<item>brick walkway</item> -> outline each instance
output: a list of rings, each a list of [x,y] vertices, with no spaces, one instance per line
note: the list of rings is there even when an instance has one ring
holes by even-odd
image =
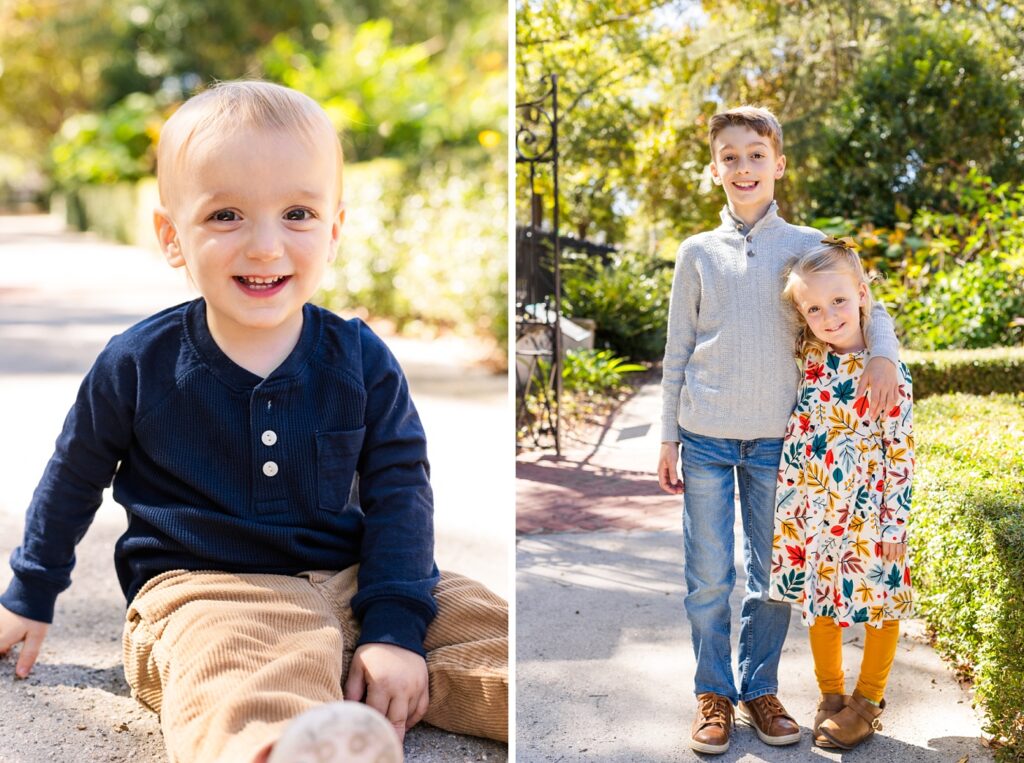
[[[658,486],[655,470],[660,442],[660,385],[656,382],[643,385],[616,413],[603,429],[588,430],[578,439],[564,442],[562,456],[532,451],[519,455],[516,465],[517,533],[522,535],[558,532],[588,532],[604,530],[652,530],[676,528],[680,524],[681,498],[662,493]]]

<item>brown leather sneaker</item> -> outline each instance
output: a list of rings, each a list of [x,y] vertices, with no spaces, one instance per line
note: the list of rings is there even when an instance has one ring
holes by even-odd
[[[689,745],[691,749],[702,753],[718,754],[726,752],[729,746],[729,739],[734,723],[734,711],[731,699],[708,691],[697,696],[698,707],[697,714],[692,726]]]
[[[814,743],[821,747],[834,748],[835,746],[829,739],[820,733],[819,728],[824,721],[831,718],[844,708],[849,700],[849,695],[828,693],[820,696],[816,714],[812,728],[814,739]]]
[[[879,718],[886,706],[885,699],[881,701],[879,706],[872,704],[856,690],[842,711],[821,724],[820,733],[829,739],[836,746],[846,750],[851,750],[878,730],[883,729]]]
[[[788,713],[775,695],[765,695],[739,704],[738,718],[751,726],[759,738],[768,745],[778,746],[792,744],[799,741],[801,734],[800,727]]]

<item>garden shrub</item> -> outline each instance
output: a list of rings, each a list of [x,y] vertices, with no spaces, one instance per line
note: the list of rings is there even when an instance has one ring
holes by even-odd
[[[999,184],[972,169],[948,186],[957,208],[950,210],[920,209],[912,217],[906,208],[902,220],[890,228],[877,228],[872,222],[833,218],[816,220],[813,225],[830,234],[852,235],[859,245],[865,266],[880,276],[874,292],[888,307],[905,346],[917,350],[928,350],[1018,345],[1024,337],[1024,185]]]
[[[954,350],[927,352],[901,352],[901,357],[911,372],[915,398],[920,399],[933,395],[952,393],[962,393],[980,395],[996,393],[1014,393],[1024,390],[1024,347],[1009,348],[994,348],[978,350]]]
[[[638,360],[661,359],[665,346],[672,275],[672,263],[627,252],[615,255],[608,265],[592,259],[565,262],[562,276],[562,311],[567,315],[595,320],[596,324],[595,341],[600,347],[611,349],[615,354]]]
[[[1024,760],[1024,582],[1024,451],[1024,394],[983,396],[955,395],[933,396],[915,406],[918,468],[916,473],[911,546],[915,578],[920,594],[919,610],[936,634],[937,648],[974,679],[976,699],[986,714],[985,729],[1004,741],[996,756],[1001,760]]]
[[[416,321],[465,333],[490,334],[501,348],[507,347],[507,290],[506,175],[504,155],[455,150],[438,154],[432,163],[411,166],[395,159],[378,159],[345,167],[347,213],[338,257],[332,271],[333,281],[321,296],[322,303],[334,310],[364,309],[370,314],[394,319],[399,328]]]

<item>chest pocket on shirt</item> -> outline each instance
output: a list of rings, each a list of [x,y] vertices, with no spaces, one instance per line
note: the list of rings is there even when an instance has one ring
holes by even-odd
[[[326,511],[339,512],[343,510],[349,501],[352,492],[355,473],[365,433],[365,426],[355,430],[320,433],[316,434],[317,452],[317,460],[318,498],[319,508]]]

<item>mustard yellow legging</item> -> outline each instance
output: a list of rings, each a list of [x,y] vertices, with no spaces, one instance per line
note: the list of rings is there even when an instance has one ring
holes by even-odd
[[[883,699],[888,677],[893,663],[899,634],[899,620],[886,620],[881,628],[865,624],[865,640],[861,668],[856,687],[860,694],[877,704]],[[818,617],[809,629],[810,644],[815,666],[815,673],[821,693],[845,694],[845,688],[842,651],[842,629],[830,618]]]

